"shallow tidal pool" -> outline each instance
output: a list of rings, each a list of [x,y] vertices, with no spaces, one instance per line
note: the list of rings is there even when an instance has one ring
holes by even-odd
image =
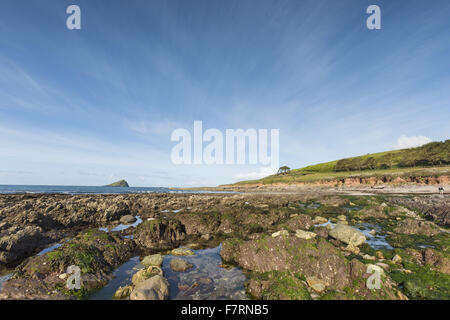
[[[12,277],[12,273],[4,275],[0,275],[0,291],[2,288],[3,284],[7,281]]]
[[[176,256],[168,255],[164,256],[162,269],[165,277],[169,283],[169,299],[174,300],[243,300],[247,299],[244,285],[246,278],[241,269],[234,267],[228,269],[221,267],[222,261],[220,254],[221,244],[218,247],[200,250],[191,250],[196,254],[191,256]],[[123,287],[131,284],[131,279],[134,274],[143,267],[140,263],[139,257],[134,257],[114,271],[114,278],[104,287],[89,297],[89,300],[110,300],[119,287]],[[176,272],[170,269],[170,261],[175,258],[182,259],[193,265],[192,268],[184,272]]]
[[[247,299],[244,285],[246,278],[241,269],[234,267],[230,269],[226,269],[220,266],[223,263],[220,255],[221,245],[217,247],[203,250],[193,250],[195,254],[191,256],[177,257],[170,255],[165,256],[163,262],[163,269],[165,277],[168,279],[170,286],[170,299],[183,300],[226,300],[230,299],[237,300],[243,300]],[[184,272],[175,272],[170,269],[170,261],[174,258],[181,258],[192,264],[193,268]]]

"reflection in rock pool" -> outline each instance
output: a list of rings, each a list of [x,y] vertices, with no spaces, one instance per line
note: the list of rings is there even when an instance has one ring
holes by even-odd
[[[394,249],[386,240],[386,235],[382,233],[382,228],[377,225],[375,225],[367,223],[363,223],[355,226],[357,228],[365,235],[367,239],[366,241],[372,248],[376,250],[383,249],[393,250]],[[370,234],[370,231],[374,229],[376,232],[375,236]]]
[[[39,256],[52,251],[62,246],[62,244],[58,243],[56,244],[51,246],[45,249],[44,249],[37,254]]]
[[[143,221],[140,216],[136,216],[136,221],[132,224],[121,224],[115,227],[110,230],[108,228],[104,227],[99,228],[99,230],[106,232],[110,232],[109,231],[113,232],[122,231],[132,227],[136,227],[143,222]]]
[[[183,300],[196,300],[221,299],[225,300],[230,299],[243,300],[247,299],[245,292],[244,283],[247,279],[239,268],[235,268],[228,270],[219,266],[223,263],[220,256],[221,245],[217,247],[203,250],[193,250],[196,254],[191,256],[177,257],[169,255],[164,257],[163,268],[164,274],[170,284],[170,299]],[[193,268],[185,272],[175,272],[170,269],[170,261],[174,258],[181,258],[194,265]]]
[[[317,209],[321,207],[321,204],[319,203],[314,202],[310,202],[306,203],[298,202],[298,206],[301,208],[306,209]]]
[[[132,258],[127,262],[115,270],[113,274],[113,279],[104,287],[89,297],[89,300],[111,300],[118,288],[122,286],[123,287],[131,284],[132,275],[138,271],[138,270],[144,268],[141,264],[138,256]]]
[[[362,207],[356,206],[346,205],[342,207],[348,212],[357,211],[358,211],[362,209]]]

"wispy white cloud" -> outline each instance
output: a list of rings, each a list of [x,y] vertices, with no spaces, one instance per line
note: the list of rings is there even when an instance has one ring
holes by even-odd
[[[246,180],[259,179],[273,174],[277,171],[269,167],[261,167],[258,171],[239,173],[232,177],[236,180]]]
[[[396,143],[393,147],[396,149],[402,149],[418,147],[428,143],[432,142],[432,139],[429,138],[424,136],[411,136],[401,135],[403,136],[399,137]]]

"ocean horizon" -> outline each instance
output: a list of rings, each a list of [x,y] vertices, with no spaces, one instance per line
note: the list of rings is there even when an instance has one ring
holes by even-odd
[[[180,190],[163,187],[119,187],[97,186],[74,186],[52,185],[0,185],[0,194],[18,194],[22,193],[33,194],[73,194],[71,195],[80,194],[121,194],[144,193],[207,193],[207,191],[187,190]]]

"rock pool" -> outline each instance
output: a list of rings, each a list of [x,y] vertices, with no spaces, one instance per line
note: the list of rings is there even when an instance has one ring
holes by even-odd
[[[0,277],[0,290],[1,290],[4,283],[5,282],[9,280],[12,276],[12,273],[4,275],[2,275]]]
[[[353,227],[362,232],[366,237],[366,243],[371,247],[376,250],[383,249],[393,250],[394,248],[387,242],[386,237],[382,230],[380,226],[368,223],[361,223],[351,227]],[[325,227],[330,224],[333,228],[336,224],[329,221],[322,224],[317,224],[313,227]],[[376,234],[374,235],[370,234],[370,230],[375,230]]]
[[[222,260],[220,255],[221,245],[217,247],[203,250],[193,250],[196,254],[192,256],[177,257],[170,255],[164,256],[163,266],[164,276],[168,279],[170,286],[170,299],[183,300],[207,300],[212,299],[216,300],[220,299],[225,300],[231,299],[238,300],[243,300],[247,299],[244,286],[246,278],[242,271],[236,267],[229,269],[221,268]],[[194,265],[193,268],[185,272],[175,272],[170,269],[170,261],[174,258],[181,258]]]
[[[368,223],[363,223],[355,225],[355,229],[356,228],[362,232],[366,237],[367,238],[366,243],[374,249],[376,250],[383,249],[393,250],[394,249],[386,240],[386,236],[383,232],[381,227],[380,226]],[[370,231],[375,229],[376,233],[377,234],[371,236]]]
[[[114,294],[119,287],[123,287],[129,285],[131,281],[133,274],[144,267],[140,263],[139,256],[137,256],[132,258],[127,262],[122,265],[114,271],[113,276],[114,278],[104,287],[89,297],[89,300],[111,300]]]
[[[221,244],[218,247],[200,250],[193,250],[196,255],[188,256],[178,256],[168,255],[164,256],[162,270],[163,268],[164,276],[169,282],[170,286],[170,292],[169,299],[174,300],[206,300],[210,299],[235,300],[243,300],[247,299],[244,285],[246,278],[242,271],[236,267],[226,269],[221,267],[222,262],[220,254]],[[115,277],[103,288],[88,298],[91,300],[110,300],[119,287],[123,287],[131,284],[131,279],[134,274],[143,267],[140,263],[139,257],[134,257],[115,270],[113,276]],[[175,272],[170,269],[170,261],[175,258],[182,259],[193,265],[193,268],[184,272]]]
[[[136,227],[143,222],[143,221],[140,216],[136,216],[136,220],[134,223],[130,224],[120,224],[117,226],[113,228],[109,229],[106,227],[99,228],[99,230],[106,232],[116,232],[125,230],[132,227]]]

